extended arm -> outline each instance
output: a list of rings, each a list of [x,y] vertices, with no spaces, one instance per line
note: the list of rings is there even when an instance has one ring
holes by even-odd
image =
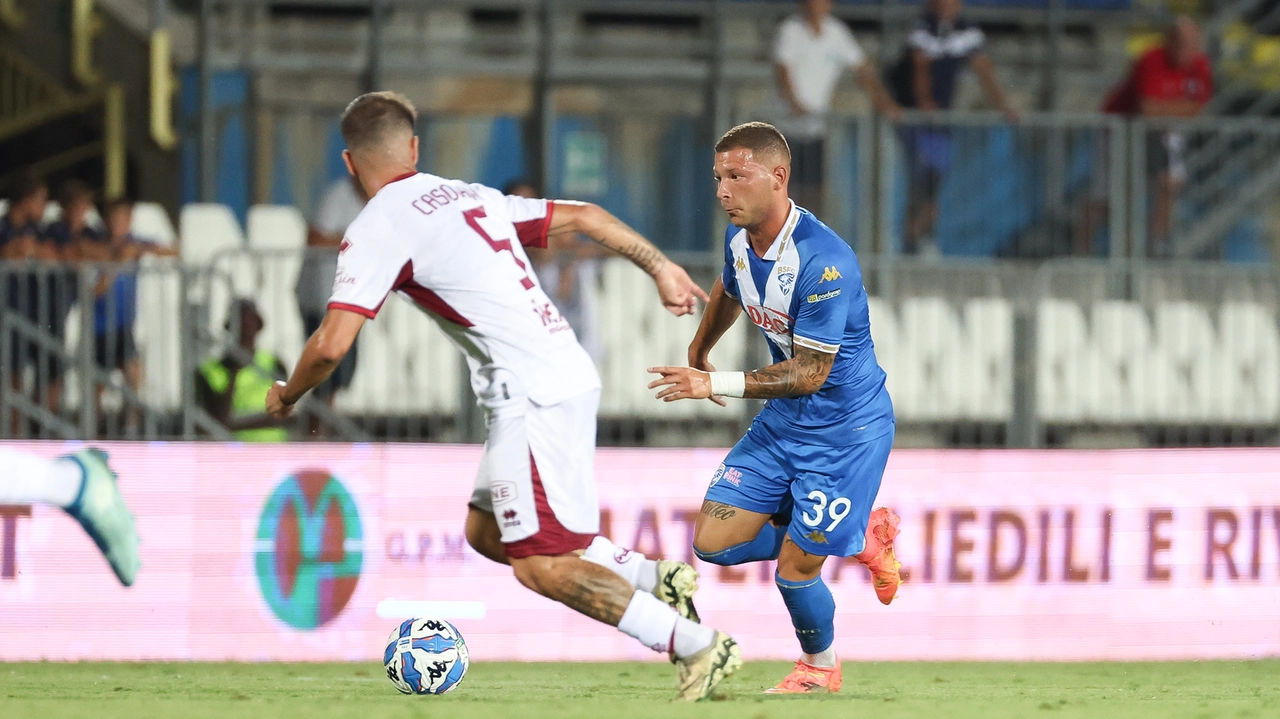
[[[807,114],[807,110],[800,104],[795,94],[788,67],[781,63],[775,63],[775,80],[780,97],[787,103],[793,115],[799,117]]]
[[[995,75],[994,64],[988,55],[984,52],[978,52],[971,58],[971,64],[978,77],[988,100],[1011,122],[1015,122],[1019,119],[1016,111],[1009,105],[1006,97]]]
[[[866,62],[857,67],[854,73],[857,82],[869,96],[877,112],[883,116],[895,121],[900,120],[903,114],[902,109],[892,98],[877,74],[872,63]]]
[[[307,392],[328,378],[350,349],[366,319],[364,315],[340,309],[329,309],[318,329],[308,341],[288,383],[278,382],[270,390],[267,401],[267,413],[276,418],[287,417],[298,400]]]
[[[688,351],[688,360],[691,367],[702,370],[713,371],[708,361],[709,353],[722,336],[733,324],[741,312],[741,305],[725,292],[722,279],[718,277],[713,285],[707,306],[697,331]]]
[[[558,235],[564,233],[579,233],[585,235],[602,246],[625,257],[655,279],[662,302],[676,316],[693,313],[696,298],[708,301],[708,295],[691,280],[683,268],[672,262],[657,248],[637,232],[603,208],[590,203],[556,200],[548,235]]]
[[[744,375],[745,385],[739,396],[750,399],[770,399],[808,395],[815,393],[823,386],[831,370],[836,355],[796,345],[794,357],[787,360]],[[701,399],[713,396],[711,373],[689,367],[655,367],[648,370],[662,376],[649,385],[650,390],[664,387],[656,397],[668,402],[684,399]],[[715,373],[729,375],[735,373]]]

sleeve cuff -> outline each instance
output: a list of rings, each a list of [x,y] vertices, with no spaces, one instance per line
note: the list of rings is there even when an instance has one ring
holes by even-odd
[[[377,311],[355,305],[337,302],[330,302],[327,306],[327,310],[341,310],[356,313],[373,320],[377,316]]]
[[[840,348],[840,344],[829,344],[803,337],[798,335],[793,335],[793,343],[822,353],[833,354],[837,353]]]

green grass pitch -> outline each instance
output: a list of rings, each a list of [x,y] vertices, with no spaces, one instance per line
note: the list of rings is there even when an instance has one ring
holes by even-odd
[[[672,703],[674,668],[664,663],[561,664],[475,663],[460,688],[445,697],[411,697],[398,694],[376,664],[199,664],[21,663],[0,665],[0,717],[7,719],[62,719],[66,717],[188,719],[246,719],[263,717],[385,719],[410,718],[486,719],[742,717],[748,719],[898,718],[1097,717],[1280,717],[1280,661],[1155,663],[846,663],[843,692],[819,697],[765,697],[759,693],[784,675],[789,666],[772,662],[751,663],[723,685],[716,699],[692,705]]]

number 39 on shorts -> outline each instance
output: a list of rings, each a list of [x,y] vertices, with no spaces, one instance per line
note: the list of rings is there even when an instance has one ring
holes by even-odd
[[[807,510],[802,515],[802,521],[809,527],[819,527],[828,517],[831,521],[823,531],[833,531],[851,512],[852,503],[848,498],[838,497],[830,500],[825,493],[819,490],[815,490],[808,493],[808,498],[814,501],[812,516]]]

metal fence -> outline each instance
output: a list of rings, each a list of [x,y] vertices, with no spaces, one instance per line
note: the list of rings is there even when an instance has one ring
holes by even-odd
[[[1147,261],[947,262],[888,256],[866,258],[863,275],[871,296],[872,332],[898,416],[900,444],[911,446],[1149,446],[1274,444],[1280,431],[1280,278],[1268,270],[1206,264]],[[159,260],[136,266],[1,266],[5,298],[0,437],[233,438],[199,388],[202,364],[222,357],[239,367],[251,364],[254,349],[267,352],[291,369],[305,338],[293,291],[301,259],[297,253],[234,251],[197,268]],[[661,308],[649,278],[622,260],[604,260],[586,269],[583,287],[590,310],[577,316],[579,334],[588,336],[604,383],[600,428],[601,444],[721,446],[738,438],[761,404],[736,400],[725,410],[708,402],[663,404],[651,398],[646,366],[683,362],[698,320],[672,317]],[[445,441],[482,441],[483,431],[459,354],[425,315],[394,297],[358,338],[358,363],[352,383],[329,405],[310,396],[288,430],[291,439]],[[768,362],[760,336],[743,321],[724,337],[711,359],[719,367],[758,367]],[[239,347],[240,317],[228,310],[235,298],[253,298],[265,324],[251,349]],[[709,284],[719,266],[704,256],[683,259],[700,283]]]

